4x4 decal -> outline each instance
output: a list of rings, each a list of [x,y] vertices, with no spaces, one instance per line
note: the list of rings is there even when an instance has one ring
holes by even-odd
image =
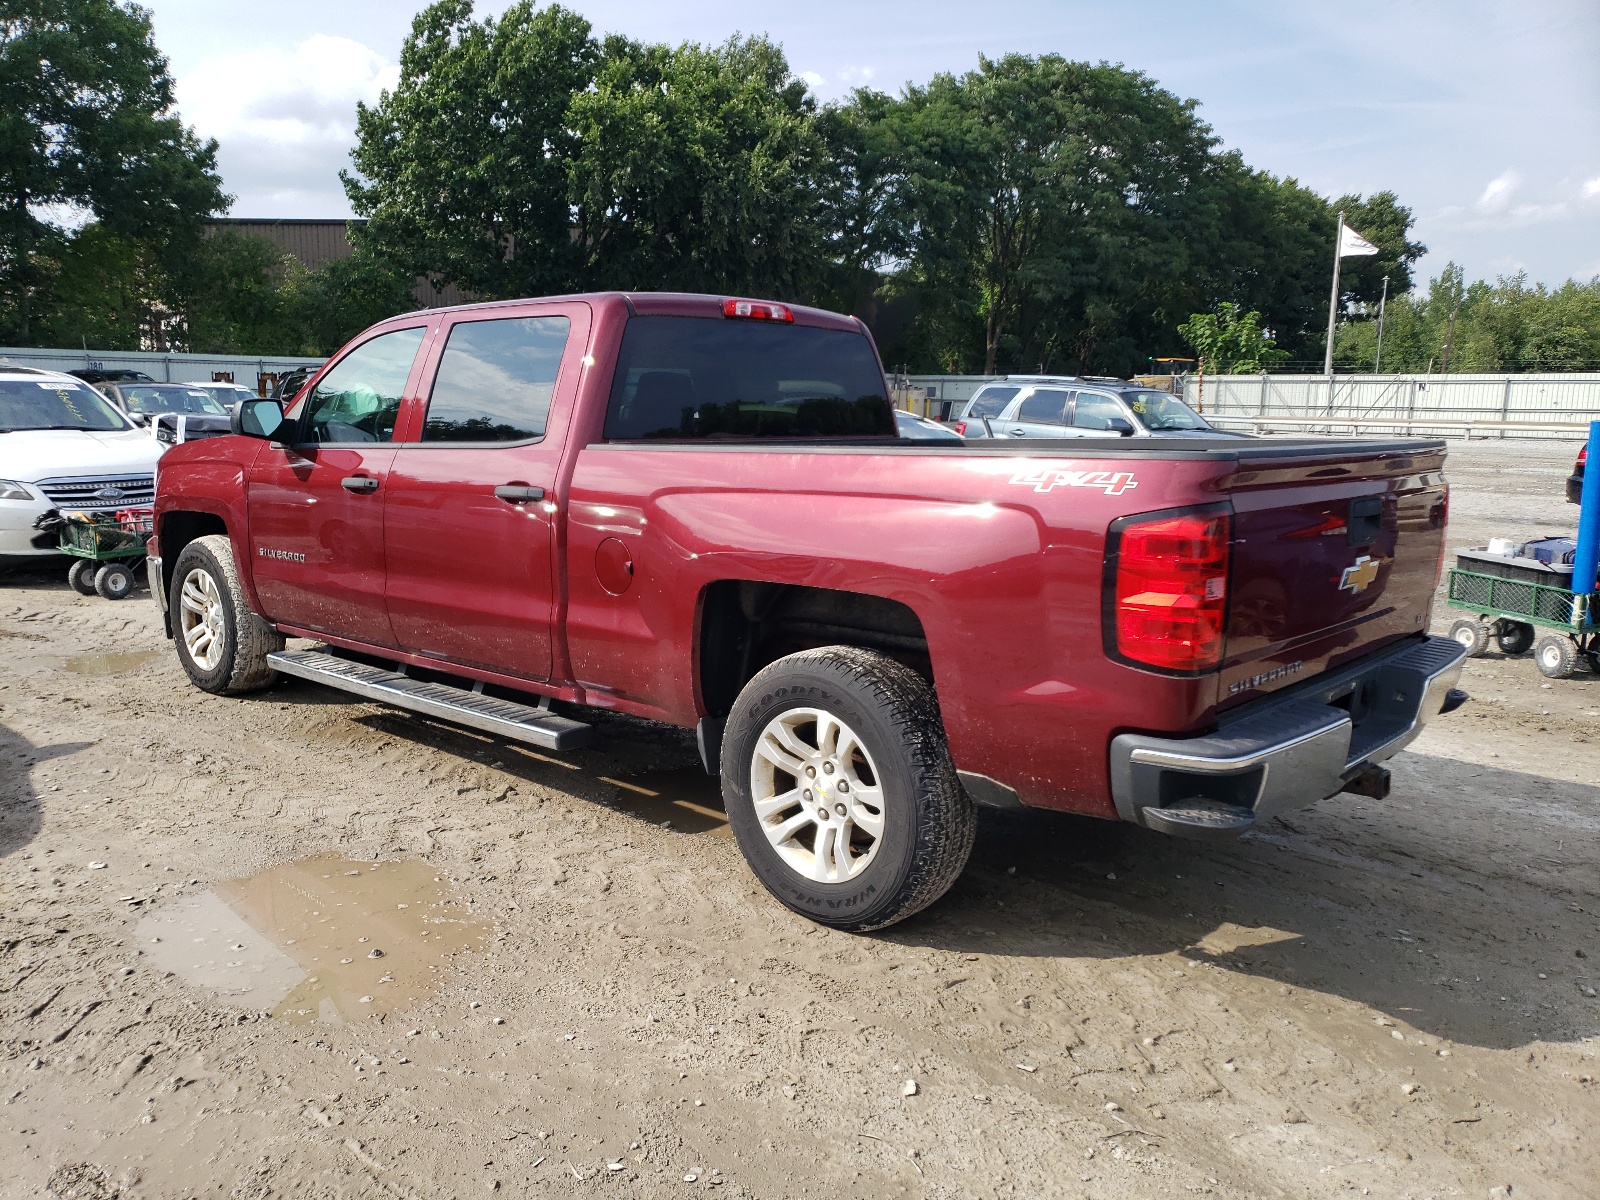
[[[1132,472],[1036,470],[1029,472],[1017,472],[1009,481],[1011,485],[1032,486],[1036,492],[1048,492],[1057,487],[1086,487],[1101,490],[1108,496],[1115,496],[1138,487]]]

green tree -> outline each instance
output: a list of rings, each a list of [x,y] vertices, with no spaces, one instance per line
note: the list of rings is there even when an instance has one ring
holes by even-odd
[[[200,142],[172,111],[173,84],[144,10],[108,0],[5,0],[0,10],[0,280],[0,338],[23,343],[33,340],[40,290],[53,276],[70,239],[62,222],[92,218],[109,235],[135,247],[145,276],[163,275],[174,256],[197,241],[202,220],[228,203],[215,170],[215,142]]]
[[[716,47],[644,45],[613,36],[606,40],[594,88],[574,97],[570,116],[581,146],[572,168],[572,197],[577,211],[577,242],[585,255],[584,274],[591,286],[756,293],[810,300],[827,284],[829,248],[822,201],[827,182],[828,147],[817,129],[816,107],[777,46],[763,38],[732,39]]]
[[[975,318],[982,323],[980,364],[987,374],[1003,363],[1043,365],[1057,358],[1085,365],[1133,356],[1139,326],[1165,311],[1174,290],[1184,289],[1195,232],[1212,218],[1210,129],[1194,115],[1194,103],[1181,101],[1138,72],[1044,56],[1006,55],[960,77],[940,73],[925,87],[910,86],[888,119],[898,170],[898,201],[908,262],[902,276],[917,292],[925,324],[951,330]],[[965,341],[951,339],[944,366],[966,365]]]
[[[1523,272],[1494,282],[1466,282],[1461,267],[1450,262],[1425,290],[1391,297],[1385,320],[1382,365],[1385,372],[1503,372],[1592,370],[1600,367],[1600,277],[1583,283],[1571,280],[1554,289],[1528,282]],[[1376,322],[1369,317],[1341,325],[1336,342],[1336,363],[1348,369],[1371,371],[1376,360]]]
[[[400,83],[372,106],[358,105],[354,171],[342,175],[354,211],[370,218],[369,235],[384,257],[412,272],[489,298],[571,291],[581,283],[583,250],[573,239],[574,212],[568,198],[569,180],[581,142],[568,114],[574,99],[593,85],[601,54],[586,20],[556,5],[537,10],[531,0],[519,0],[498,17],[474,22],[472,0],[440,0],[417,14],[400,55]]]
[[[1254,311],[1242,312],[1235,303],[1225,301],[1218,305],[1214,313],[1194,313],[1188,321],[1177,328],[1198,356],[1202,372],[1214,374],[1255,374],[1268,370],[1288,357],[1286,352],[1275,349],[1274,340],[1263,331],[1260,313]]]

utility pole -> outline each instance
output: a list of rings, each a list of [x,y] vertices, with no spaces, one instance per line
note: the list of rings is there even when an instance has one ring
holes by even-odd
[[[1341,209],[1336,220],[1335,249],[1332,290],[1330,296],[1329,316],[1325,356],[1324,373],[1331,378],[1333,371],[1333,354],[1335,330],[1338,309],[1342,238],[1344,223]]]
[[[1383,288],[1377,325],[1377,339],[1374,374],[1381,374],[1381,353],[1387,293],[1389,282],[1389,276],[1385,275],[1383,279]]]

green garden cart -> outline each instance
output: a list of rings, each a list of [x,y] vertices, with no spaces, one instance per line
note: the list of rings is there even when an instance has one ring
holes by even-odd
[[[65,515],[60,530],[60,550],[75,559],[68,571],[68,582],[82,595],[98,595],[109,600],[121,600],[131,593],[135,580],[134,572],[146,556],[146,547],[152,531],[152,512],[148,509],[133,509],[107,513],[79,513]]]
[[[1474,656],[1485,653],[1491,638],[1506,655],[1520,655],[1532,649],[1539,672],[1551,679],[1568,678],[1582,665],[1600,673],[1600,624],[1596,624],[1595,594],[1575,594],[1570,587],[1571,568],[1555,567],[1533,560],[1466,550],[1457,553],[1457,566],[1448,571],[1447,607],[1475,615],[1454,621],[1448,633]]]

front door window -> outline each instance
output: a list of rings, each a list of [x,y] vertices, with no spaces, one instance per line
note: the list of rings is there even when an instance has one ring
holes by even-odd
[[[407,379],[425,333],[424,326],[385,333],[357,347],[318,380],[307,399],[304,417],[304,441],[346,445],[391,441]]]

